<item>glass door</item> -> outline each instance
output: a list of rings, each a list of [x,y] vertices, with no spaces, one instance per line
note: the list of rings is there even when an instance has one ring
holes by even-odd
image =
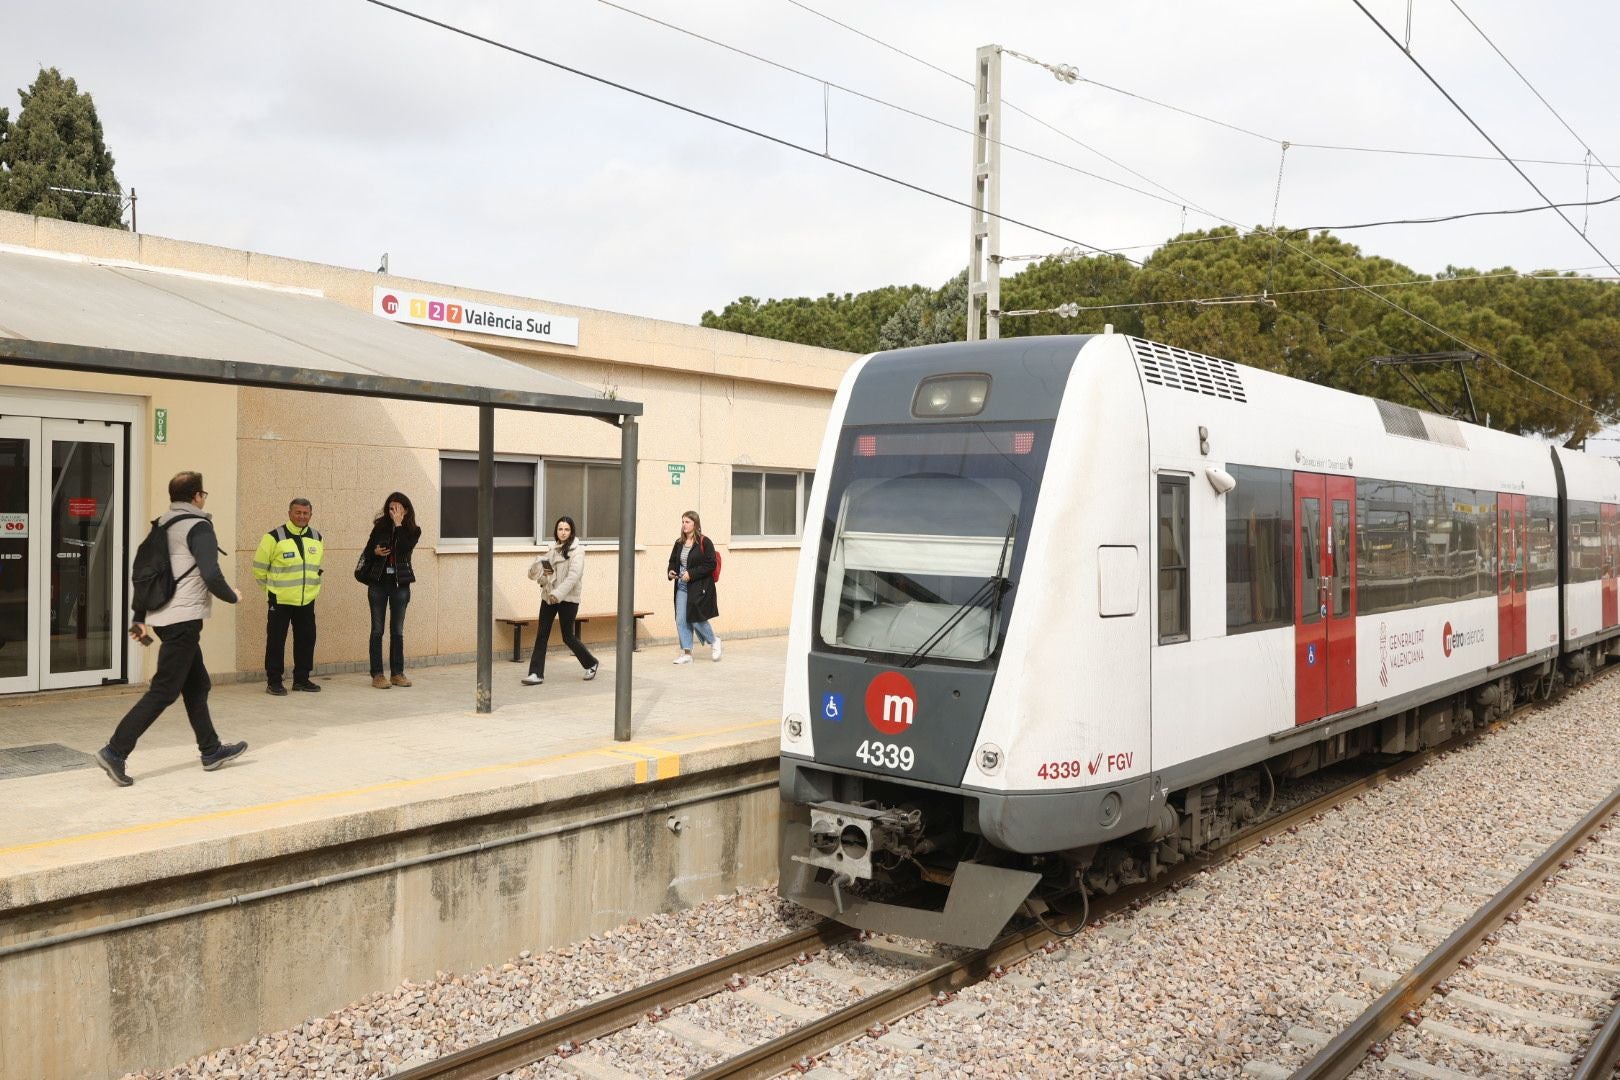
[[[39,659],[36,612],[39,608],[41,491],[37,481],[39,454],[40,421],[36,418],[0,416],[0,694],[38,689]]]
[[[124,458],[126,425],[100,421],[42,419],[38,474],[47,486],[41,551],[48,559],[48,579],[41,583],[42,610],[38,628],[44,663],[40,676],[40,688],[93,685],[123,676],[123,630],[127,622],[125,591],[125,522]]]

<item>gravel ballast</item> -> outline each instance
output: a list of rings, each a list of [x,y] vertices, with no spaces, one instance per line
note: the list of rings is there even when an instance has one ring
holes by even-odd
[[[827,1055],[823,1064],[848,1077],[1241,1076],[1246,1062],[1265,1061],[1292,1070],[1311,1054],[1287,1036],[1292,1027],[1332,1032],[1350,1019],[1334,996],[1370,1001],[1383,990],[1363,980],[1363,970],[1406,971],[1411,948],[1432,948],[1435,927],[1454,927],[1563,829],[1620,782],[1620,677],[1598,680],[1332,812],[1246,857],[1198,876],[1191,885],[1088,929],[1064,948],[1016,967],[1014,978],[972,986],[949,1008],[927,1008],[893,1025],[894,1033],[923,1043],[919,1050],[862,1038]],[[377,995],[320,1019],[141,1078],[242,1077],[308,1078],[381,1076],[797,928],[810,918],[762,887],[718,898],[686,912],[648,918],[580,943]],[[901,959],[851,944],[819,958],[846,981],[831,981],[813,965],[758,976],[749,986],[802,1007],[831,1012],[871,991],[847,984],[848,975],[891,986],[916,972]],[[646,1022],[591,1046],[618,1068],[649,1077],[681,1076],[718,1060],[718,1055]],[[682,1019],[729,1038],[757,1043],[792,1026],[737,995],[723,994],[677,1013]],[[1529,1009],[1599,1020],[1605,1003],[1506,983],[1473,972],[1454,981],[1459,989]],[[1549,1067],[1471,1051],[1434,1056],[1432,1035],[1408,1031],[1414,1055],[1476,1074],[1550,1076]],[[1579,1040],[1569,1032],[1458,1010],[1446,1022],[1500,1038],[1566,1051]],[[1595,989],[1614,990],[1614,979],[1503,952],[1489,962],[1516,974]],[[1614,954],[1521,926],[1505,927],[1500,938],[1542,952],[1620,962]],[[1620,925],[1550,910],[1524,917],[1581,933],[1620,938]],[[573,1076],[554,1058],[513,1076]],[[1620,896],[1620,885],[1591,879],[1578,884]],[[1620,905],[1587,898],[1582,907],[1620,912]]]

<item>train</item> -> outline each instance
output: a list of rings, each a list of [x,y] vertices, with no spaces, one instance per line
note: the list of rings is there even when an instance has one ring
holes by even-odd
[[[820,454],[795,580],[780,729],[780,894],[796,904],[860,929],[969,946],[988,945],[1015,916],[1076,915],[1090,897],[1145,881],[1231,837],[1267,810],[1280,783],[1362,755],[1410,753],[1488,723],[1525,701],[1583,681],[1619,652],[1620,462],[1136,337],[1109,333],[930,345],[868,355],[851,366],[838,389]]]

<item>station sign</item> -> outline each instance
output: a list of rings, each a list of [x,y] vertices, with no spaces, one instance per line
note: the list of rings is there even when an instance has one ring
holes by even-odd
[[[573,346],[578,346],[579,319],[527,310],[502,307],[391,288],[375,286],[372,313],[392,321]]]

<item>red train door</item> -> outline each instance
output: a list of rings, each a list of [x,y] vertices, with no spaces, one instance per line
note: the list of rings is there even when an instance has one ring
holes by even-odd
[[[1294,473],[1294,503],[1296,567],[1296,724],[1303,724],[1355,706],[1354,485],[1353,478]]]
[[[1497,556],[1499,659],[1504,661],[1527,652],[1526,603],[1528,556],[1527,499],[1524,495],[1498,494],[1497,525]]]
[[[1620,507],[1615,504],[1601,504],[1602,571],[1602,622],[1605,629],[1620,623],[1620,591],[1617,587],[1617,573],[1620,569]]]
[[[1355,479],[1351,477],[1325,477],[1326,496],[1329,592],[1327,615],[1327,715],[1351,709],[1357,704],[1356,685],[1356,626]]]

